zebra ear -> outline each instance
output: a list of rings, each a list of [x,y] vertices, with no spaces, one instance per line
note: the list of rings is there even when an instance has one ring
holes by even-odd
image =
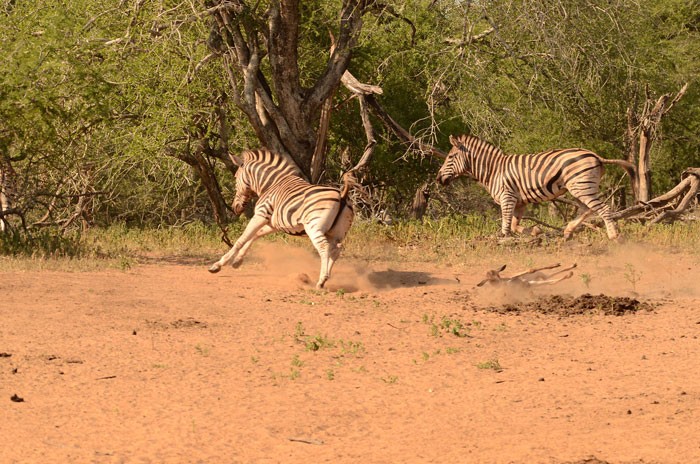
[[[237,167],[241,167],[243,164],[243,160],[238,156],[229,153],[229,156],[231,160]]]
[[[449,137],[449,140],[452,146],[455,146],[456,144],[456,140],[451,134]]]

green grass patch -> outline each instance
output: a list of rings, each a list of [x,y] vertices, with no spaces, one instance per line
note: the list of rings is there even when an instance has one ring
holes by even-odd
[[[200,260],[210,260],[219,256],[228,247],[222,242],[220,229],[212,225],[196,222],[179,227],[135,228],[120,224],[83,231],[64,232],[55,228],[38,229],[25,233],[11,232],[0,235],[0,256],[6,268],[19,267],[66,267],[66,259],[75,269],[89,269],[106,267],[127,270],[142,260],[184,258]],[[398,221],[390,226],[359,220],[353,225],[344,244],[343,256],[368,261],[394,261],[431,262],[452,265],[520,251],[545,250],[558,250],[563,244],[557,234],[547,236],[538,244],[516,242],[505,245],[493,239],[499,228],[498,220],[472,215],[468,216],[448,216],[437,220],[415,221]],[[700,255],[700,220],[647,226],[623,222],[619,224],[626,241]],[[575,235],[574,241],[604,250],[617,245],[608,240],[603,232],[584,228]],[[313,250],[312,243],[305,237],[292,237],[282,234],[271,234],[262,240]],[[233,241],[241,234],[246,225],[246,221],[239,221],[229,226],[228,235]],[[344,296],[344,290],[337,290],[337,296]],[[65,261],[57,266],[56,261]]]

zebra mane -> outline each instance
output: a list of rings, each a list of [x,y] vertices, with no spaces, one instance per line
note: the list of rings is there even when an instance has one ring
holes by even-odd
[[[242,152],[242,156],[244,164],[254,163],[276,165],[280,168],[286,170],[291,173],[303,177],[303,174],[295,162],[287,155],[281,153],[277,153],[265,148],[254,150],[245,150]],[[277,164],[279,159],[283,163]]]
[[[505,155],[505,153],[498,147],[492,144],[477,137],[471,135],[463,134],[464,135],[456,136],[455,141],[459,144],[461,144],[473,151],[477,151],[477,148],[494,155]]]

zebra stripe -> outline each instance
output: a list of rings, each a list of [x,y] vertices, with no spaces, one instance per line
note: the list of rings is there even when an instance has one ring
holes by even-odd
[[[241,214],[253,197],[258,197],[254,214],[244,232],[231,249],[209,268],[209,272],[217,272],[229,262],[235,267],[239,266],[253,241],[267,234],[278,231],[293,235],[308,235],[321,257],[321,270],[317,287],[322,288],[330,276],[333,265],[340,255],[341,244],[351,225],[354,217],[353,209],[347,199],[349,176],[344,176],[345,187],[342,192],[333,187],[311,184],[304,179],[301,172],[294,162],[286,156],[264,149],[243,151],[242,158],[230,157],[239,167],[236,173],[236,193],[233,204],[234,213]]]
[[[605,223],[609,239],[615,239],[619,236],[616,224],[611,220],[609,207],[600,199],[599,186],[603,172],[603,164],[616,164],[624,168],[633,178],[634,166],[630,163],[620,160],[607,160],[588,150],[577,148],[551,150],[535,154],[507,155],[496,146],[472,136],[464,135],[455,138],[450,137],[452,148],[437,175],[437,181],[444,185],[456,177],[464,175],[476,180],[487,189],[501,209],[502,219],[501,232],[505,235],[522,230],[519,224],[527,204],[538,203],[555,199],[567,191],[589,209],[567,225],[563,235],[568,238],[575,229],[592,211],[599,215]]]

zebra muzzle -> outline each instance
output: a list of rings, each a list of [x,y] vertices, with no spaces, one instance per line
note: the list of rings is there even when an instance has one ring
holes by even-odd
[[[438,173],[436,180],[438,184],[445,186],[449,184],[451,182],[452,178],[451,176],[442,174],[443,173]]]

